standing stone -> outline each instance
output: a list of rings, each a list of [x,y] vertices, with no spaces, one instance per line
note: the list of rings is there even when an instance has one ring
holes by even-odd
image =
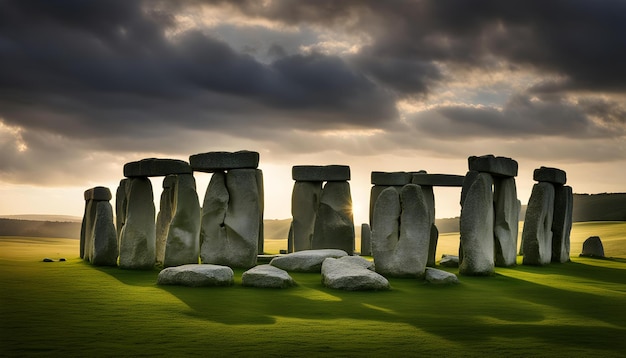
[[[262,170],[256,169],[257,188],[259,200],[259,222],[258,245],[258,255],[264,254],[264,202],[265,204],[264,197],[264,187],[263,174]]]
[[[528,265],[545,265],[551,263],[552,253],[552,227],[555,191],[553,185],[547,182],[541,182],[534,185],[529,200],[525,218],[522,236],[523,252],[523,264]]]
[[[554,216],[553,215],[552,231],[553,235],[552,240],[552,262],[564,263],[570,261],[570,234],[572,226],[573,202],[573,192],[571,186],[556,186],[555,191]]]
[[[464,183],[464,189],[466,189],[466,196],[462,206],[460,222],[460,237],[461,243],[459,253],[460,264],[459,265],[459,273],[466,275],[492,275],[494,271],[494,215],[493,194],[492,190],[493,180],[490,174],[486,173],[478,173],[473,183]]]
[[[125,222],[126,218],[127,204],[128,190],[130,187],[130,179],[125,178],[121,180],[117,189],[116,194],[116,228],[118,240],[118,247],[119,245],[119,240],[121,237],[121,231]]]
[[[236,267],[249,268],[255,265],[258,252],[259,220],[259,198],[256,169],[231,169],[224,175],[218,172],[213,175],[205,199],[202,215],[202,221],[203,239],[201,253],[203,263],[208,263]]]
[[[288,234],[287,243],[288,247],[287,252],[290,253],[294,252],[294,248],[293,221],[290,224],[290,226]]]
[[[394,188],[387,188],[379,196],[374,209],[374,218],[372,230],[372,250],[377,272],[387,276],[408,277],[423,277],[428,258],[428,251],[430,240],[429,230],[430,224],[429,209],[420,187],[414,184],[407,184],[402,189],[400,195]]]
[[[166,243],[170,225],[176,208],[175,197],[177,175],[169,175],[164,178],[162,186],[163,190],[160,200],[160,209],[156,218],[156,262],[160,264],[164,263]]]
[[[91,235],[91,248],[89,257],[89,261],[94,265],[103,266],[116,266],[118,255],[118,245],[115,225],[113,222],[113,210],[111,204],[107,201],[92,201],[94,207],[95,205],[95,219],[93,223]]]
[[[151,181],[145,177],[135,177],[130,179],[127,203],[126,220],[121,232],[119,263],[120,268],[129,269],[153,269],[155,262],[156,254],[155,211]]]
[[[438,239],[438,230],[435,224],[435,200],[433,187],[428,185],[420,185],[423,194],[427,204],[428,209],[430,226],[429,233],[429,242],[428,259],[427,266],[434,267],[436,263],[436,251]]]
[[[463,206],[467,195],[471,186],[475,181],[479,173],[480,172],[470,170],[465,175],[462,187],[460,205]]]
[[[322,181],[310,182],[296,181],[292,193],[292,217],[293,251],[289,252],[312,249],[312,243],[316,217],[322,191]]]
[[[508,267],[516,264],[517,248],[517,241],[519,221],[519,210],[516,187],[515,178],[510,177],[504,178],[495,178],[494,183],[495,217],[494,235],[495,237],[495,265],[499,267]]]
[[[343,181],[329,181],[325,185],[322,191],[315,221],[313,236],[311,244],[312,249],[339,249],[344,251],[351,255],[354,251],[354,245],[355,237],[351,195],[349,182]]]
[[[365,223],[364,222],[361,226],[361,255],[364,256],[371,256],[371,230],[369,225]]]
[[[81,227],[81,240],[80,244],[81,250],[81,258],[90,261],[91,259],[93,248],[93,234],[97,211],[97,202],[102,201],[110,201],[112,197],[109,188],[98,186],[93,188],[89,189],[84,192],[84,198],[86,203],[85,210]]]
[[[80,239],[79,250],[80,258],[82,259],[86,259],[84,254],[85,252],[85,244],[87,232],[88,209],[89,205],[89,200],[85,200],[85,204],[84,213],[82,219],[81,226]]]
[[[603,245],[601,240],[599,236],[591,236],[584,241],[582,247],[582,253],[578,256],[585,257],[589,257],[604,258],[605,256]]]
[[[197,264],[199,255],[200,215],[200,207],[197,195],[195,179],[191,174],[180,174],[175,176],[175,182],[172,188],[173,210],[173,214],[168,228],[164,250],[163,263],[164,267],[176,266],[188,264]]]
[[[378,197],[382,191],[389,187],[394,187],[399,193],[403,185],[411,183],[413,173],[401,172],[387,172],[371,171],[371,184],[373,184],[370,194],[369,221],[371,226],[373,222],[373,213],[375,204]]]

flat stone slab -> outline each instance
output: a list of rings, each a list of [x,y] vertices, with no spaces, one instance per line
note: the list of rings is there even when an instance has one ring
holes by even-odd
[[[375,185],[390,186],[402,186],[411,183],[412,174],[405,172],[391,172],[371,171],[371,184]]]
[[[458,284],[459,282],[458,277],[454,274],[441,270],[433,268],[427,267],[425,275],[425,280],[429,283],[437,285],[443,285]]]
[[[91,188],[85,191],[84,194],[84,199],[86,200],[105,201],[109,201],[113,198],[112,197],[111,191],[107,187],[97,186],[98,187]]]
[[[547,182],[559,185],[564,185],[566,182],[566,172],[560,169],[548,167],[542,167],[534,170],[533,177],[534,180],[540,182]]]
[[[440,266],[447,267],[459,267],[459,257],[456,255],[447,255],[443,254],[441,259],[439,263]]]
[[[321,272],[323,285],[330,288],[351,291],[378,290],[386,290],[390,288],[388,280],[381,275],[373,271],[369,261],[357,256],[348,256],[337,259],[333,258],[326,258],[322,265]]]
[[[328,165],[324,166],[302,165],[292,166],[292,179],[296,181],[312,181],[316,182],[331,181],[345,181],[350,180],[350,167],[345,165]]]
[[[461,175],[443,174],[424,174],[421,173],[417,174],[412,174],[412,182],[413,184],[429,186],[454,187],[462,187],[465,176]]]
[[[215,286],[231,286],[234,282],[234,273],[230,267],[217,265],[205,264],[190,264],[179,266],[166,268],[159,273],[157,280],[157,285],[178,285],[194,287]]]
[[[298,272],[321,272],[321,268],[323,261],[327,258],[337,258],[347,256],[346,251],[335,249],[321,249],[319,250],[305,250],[292,253],[274,258],[270,263],[270,265],[274,266],[287,271]]]
[[[259,162],[259,152],[243,150],[242,151],[232,152],[210,152],[191,155],[189,159],[191,167],[194,171],[212,173],[220,171],[225,171],[233,169],[254,169],[258,168]]]
[[[252,268],[242,274],[242,285],[244,286],[264,288],[286,288],[295,285],[295,283],[291,276],[285,271],[277,267],[267,264],[261,265]]]
[[[172,174],[193,174],[190,165],[186,162],[181,160],[173,159],[148,158],[138,161],[126,163],[124,166],[123,171],[125,177],[151,177],[166,176]]]
[[[518,173],[518,162],[508,157],[499,157],[489,154],[490,155],[478,156],[470,156],[468,159],[469,170],[489,173],[496,176],[515,177]]]

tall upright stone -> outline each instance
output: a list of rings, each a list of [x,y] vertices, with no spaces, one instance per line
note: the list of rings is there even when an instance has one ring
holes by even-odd
[[[376,267],[376,271],[382,275],[400,277],[420,277],[424,275],[428,257],[428,249],[430,242],[430,236],[429,232],[430,226],[428,207],[420,186],[413,184],[408,184],[402,187],[400,194],[393,188],[388,188],[382,191],[375,204],[372,232],[372,253]]]
[[[570,234],[572,226],[573,202],[573,189],[569,186],[557,186],[555,189],[555,196],[554,213],[552,227],[552,231],[553,235],[552,240],[552,262],[564,263],[570,261]]]
[[[178,266],[188,264],[197,264],[199,256],[200,218],[200,207],[196,189],[196,185],[194,177],[190,174],[177,174],[175,178],[172,192],[173,204],[172,217],[168,227],[163,257],[163,267]]]
[[[313,233],[314,231],[316,218],[322,191],[322,181],[296,181],[292,193],[292,203],[291,208],[293,220],[292,219],[293,249],[295,251],[308,250],[312,248]]]
[[[118,247],[119,245],[119,240],[121,236],[121,230],[124,225],[126,220],[127,202],[129,186],[130,179],[124,177],[120,182],[116,192],[116,206],[115,210],[116,216],[116,229],[118,241]]]
[[[361,249],[360,251],[362,256],[371,256],[371,229],[369,224],[365,223],[364,222],[361,226]]]
[[[256,169],[257,188],[259,199],[259,222],[258,245],[258,255],[264,254],[264,209],[265,205],[264,188],[263,173],[260,169]]]
[[[492,190],[493,180],[490,174],[480,172],[475,177],[474,181],[470,184],[463,184],[466,189],[466,196],[462,206],[460,222],[460,237],[461,243],[459,253],[459,272],[464,275],[474,275],[481,276],[494,274],[494,215],[493,194]]]
[[[156,256],[155,208],[154,206],[152,186],[150,180],[146,177],[134,177],[130,179],[129,185],[126,216],[126,220],[121,232],[119,263],[120,268],[129,269],[150,269],[154,267]]]
[[[554,207],[555,190],[553,185],[547,182],[540,182],[534,185],[529,200],[526,213],[522,235],[523,255],[523,264],[528,265],[545,265],[550,263],[552,258],[552,226]]]
[[[495,265],[501,267],[507,267],[516,265],[517,247],[517,241],[519,225],[519,209],[515,179],[514,177],[507,177],[503,178],[495,178],[494,188],[495,214],[494,232],[495,242]]]
[[[169,175],[164,178],[162,185],[163,189],[160,199],[160,208],[156,218],[156,262],[160,264],[164,264],[165,250],[169,229],[176,207],[175,196],[177,176],[175,175]]]
[[[375,204],[378,197],[382,191],[389,187],[395,188],[399,193],[404,185],[411,183],[412,177],[412,173],[404,172],[391,172],[371,171],[371,181],[372,187],[370,193],[369,222],[370,226],[373,224],[373,213]],[[418,173],[425,173],[425,171],[421,171]]]
[[[115,225],[113,222],[113,210],[109,201],[94,201],[95,207],[95,216],[91,234],[92,238],[91,243],[91,249],[89,257],[89,261],[94,265],[101,266],[116,266],[118,255],[118,245]]]
[[[315,223],[312,241],[311,245],[312,249],[339,249],[344,251],[351,255],[354,251],[354,238],[355,238],[350,187],[348,181],[328,181],[323,188],[318,209],[316,215]]]

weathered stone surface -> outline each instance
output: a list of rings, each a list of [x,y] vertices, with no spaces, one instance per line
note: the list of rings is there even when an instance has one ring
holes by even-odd
[[[260,265],[252,268],[242,274],[242,285],[245,286],[265,288],[286,288],[295,285],[295,283],[291,276],[285,271],[277,267],[268,264],[266,265]]]
[[[429,236],[429,242],[428,257],[427,266],[434,267],[436,258],[436,251],[438,240],[438,230],[435,224],[435,199],[433,187],[428,185],[420,185],[422,192],[428,208],[429,218],[430,223]]]
[[[464,179],[464,176],[460,175],[442,174],[434,174],[418,173],[412,175],[412,183],[414,184],[430,186],[455,187],[462,187]]]
[[[534,180],[540,182],[548,182],[554,184],[560,185],[564,185],[567,181],[566,176],[566,172],[560,169],[543,166],[534,170],[533,177]]]
[[[232,169],[226,174],[219,172],[214,173],[209,185],[204,201],[202,215],[201,258],[203,263],[226,265],[233,267],[249,268],[255,266],[258,252],[259,220],[259,198],[256,169]]]
[[[79,245],[79,254],[81,259],[85,259],[85,244],[86,240],[87,228],[88,212],[89,200],[85,200],[85,206],[81,224],[80,238]]]
[[[288,247],[287,252],[288,253],[294,252],[294,243],[293,226],[293,222],[291,222],[288,234],[288,240],[287,238],[288,243]]]
[[[495,265],[499,267],[508,267],[516,265],[518,228],[519,224],[519,210],[515,178],[513,177],[507,177],[503,178],[496,178],[494,181],[494,200],[495,222],[494,227],[495,261]]]
[[[351,256],[347,255],[349,256],[344,256],[339,258],[339,261],[340,259],[342,263],[347,263],[349,264],[358,266],[368,270],[375,271],[375,266],[374,262],[366,259],[360,256]]]
[[[402,186],[411,183],[412,175],[411,173],[403,172],[389,172],[371,171],[371,184],[375,185],[390,186]]]
[[[130,179],[128,192],[126,216],[126,220],[120,235],[120,245],[119,264],[120,268],[131,269],[152,269],[155,263],[156,255],[155,211],[152,188],[150,180],[142,177],[139,177]]]
[[[93,248],[93,228],[95,223],[97,204],[99,202],[92,200],[87,200],[86,205],[85,216],[83,221],[84,225],[84,231],[81,227],[81,235],[84,235],[84,239],[82,243],[83,251],[82,258],[88,261],[90,260],[91,255]]]
[[[165,250],[169,229],[176,207],[175,196],[177,176],[175,175],[167,175],[163,181],[163,190],[160,199],[160,207],[156,219],[156,263],[163,264],[165,256]]]
[[[371,254],[371,230],[369,225],[365,223],[361,225],[361,255],[366,256],[370,256]]]
[[[312,247],[312,241],[316,217],[322,191],[322,182],[295,182],[292,194],[291,210],[293,219],[292,223],[293,251],[310,250]]]
[[[93,265],[104,266],[117,266],[118,251],[119,253],[115,226],[113,222],[113,210],[111,204],[107,201],[94,201],[93,203],[96,208],[94,221],[92,226],[91,237],[91,248],[89,256],[89,260]]]
[[[91,188],[85,191],[84,194],[84,199],[86,200],[103,201],[108,201],[112,199],[112,195],[110,190],[106,187],[99,186],[92,188]]]
[[[257,182],[257,186],[259,205],[259,224],[258,243],[257,247],[259,256],[260,255],[264,254],[264,207],[265,205],[264,190],[263,171],[257,168],[255,171]]]
[[[186,162],[181,160],[171,159],[147,158],[139,161],[126,163],[123,168],[124,176],[129,178],[136,177],[145,177],[164,176],[172,174],[191,174],[192,172],[190,165]]]
[[[359,257],[351,257],[347,256],[339,259],[332,258],[328,258],[323,261],[321,272],[323,285],[330,288],[352,291],[375,290],[386,290],[390,288],[388,280],[379,274],[369,269],[364,267],[364,263],[356,262],[355,258],[367,261]]]
[[[402,188],[402,186],[388,186],[376,185],[371,188],[370,193],[369,219],[370,226],[374,225],[373,224],[373,214],[375,205],[378,198],[380,194],[384,190],[388,188],[394,188],[398,193],[399,194]]]
[[[552,262],[564,263],[570,261],[570,234],[572,226],[573,204],[573,189],[569,186],[562,186],[558,185],[555,189],[554,216],[553,214],[552,233],[553,233],[552,242]]]
[[[430,235],[429,246],[427,266],[432,267],[436,266],[436,252],[438,241],[439,232],[438,229],[434,223],[432,223],[430,229]]]
[[[199,243],[201,215],[199,201],[196,190],[196,185],[194,177],[190,174],[179,174],[172,191],[173,197],[173,204],[172,217],[167,232],[163,262],[163,267],[177,266],[187,264],[197,264],[199,255]]]
[[[321,194],[319,206],[316,215],[314,230],[311,245],[312,249],[339,249],[344,251],[351,255],[354,251],[355,239],[352,205],[350,186],[348,182],[327,182],[324,187]]]
[[[458,278],[455,274],[445,271],[433,268],[427,267],[425,275],[425,281],[431,284],[440,285],[445,285],[458,284],[459,282]]]
[[[128,191],[130,187],[130,179],[125,178],[121,180],[117,189],[116,194],[116,228],[118,240],[118,247],[119,245],[119,240],[121,237],[121,231],[125,223],[126,218]]]
[[[439,265],[445,267],[458,267],[459,265],[459,257],[456,255],[448,255],[444,254],[443,256],[442,254],[442,259],[440,260]]]
[[[379,196],[374,209],[374,218],[372,230],[372,250],[377,272],[386,276],[403,277],[423,277],[428,258],[428,252],[430,240],[430,219],[428,207],[420,186],[413,184],[407,184],[402,189],[400,194],[393,188],[385,189]]]
[[[479,156],[470,156],[468,159],[469,170],[488,173],[496,176],[515,177],[518,173],[518,162],[512,159],[505,157],[496,157],[490,154],[489,155]]]
[[[311,181],[315,182],[332,181],[345,181],[350,180],[350,167],[345,165],[331,165],[323,166],[301,165],[292,167],[292,179],[298,181]]]
[[[599,236],[591,236],[583,242],[582,252],[579,256],[588,257],[596,257],[601,258],[605,257],[603,245],[601,240]]]
[[[465,201],[465,199],[470,188],[476,179],[479,173],[480,172],[474,171],[468,171],[465,176],[464,179],[461,194],[461,198],[460,203],[461,207],[462,207]]]
[[[234,273],[230,267],[206,264],[190,264],[181,266],[165,268],[158,274],[157,285],[178,285],[194,287],[215,286],[231,286],[234,282]]]
[[[493,196],[492,188],[493,180],[490,174],[486,173],[479,173],[476,177],[475,181],[470,185],[461,211],[460,224],[460,228],[459,273],[465,275],[492,275],[494,271],[494,219]]]
[[[545,265],[551,262],[552,252],[552,227],[554,204],[555,190],[553,185],[547,182],[541,182],[534,185],[529,200],[526,213],[522,235],[523,255],[523,264],[528,265]]]
[[[345,251],[334,249],[326,249],[322,250],[305,250],[292,253],[274,258],[270,263],[270,265],[274,266],[287,271],[296,272],[320,272],[323,261],[328,257],[337,258],[347,256]]]
[[[242,151],[232,152],[219,152],[221,151],[203,153],[191,155],[188,159],[193,170],[196,171],[212,173],[226,171],[233,169],[254,169],[258,168],[259,160],[259,152],[243,150]]]

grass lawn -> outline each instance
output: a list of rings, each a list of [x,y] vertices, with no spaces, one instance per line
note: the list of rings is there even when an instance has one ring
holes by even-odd
[[[572,262],[539,267],[498,268],[495,277],[460,277],[461,284],[448,287],[433,287],[411,279],[391,279],[392,290],[381,292],[345,292],[323,288],[319,274],[292,274],[299,286],[282,290],[245,288],[240,285],[242,270],[235,270],[236,283],[234,287],[214,288],[162,287],[154,285],[158,271],[134,271],[94,267],[78,259],[78,240],[10,237],[0,238],[0,356],[221,356],[238,357],[261,356],[473,356],[525,357],[532,356],[624,356],[626,347],[626,223],[576,223],[572,235]],[[591,235],[601,235],[609,260],[578,258],[582,240]],[[454,235],[443,235],[439,244],[446,253],[454,253]],[[66,262],[41,263],[43,257],[67,258]],[[283,242],[268,242],[267,250],[280,249]]]

